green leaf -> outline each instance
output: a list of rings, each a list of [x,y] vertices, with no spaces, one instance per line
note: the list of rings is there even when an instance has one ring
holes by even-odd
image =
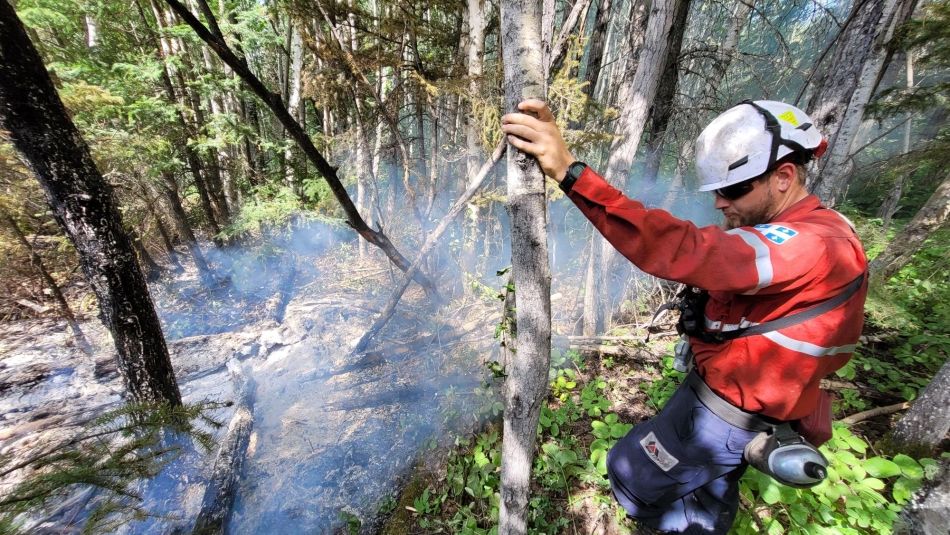
[[[902,474],[908,478],[918,480],[922,479],[924,475],[923,467],[916,461],[912,458],[904,454],[899,454],[893,457],[893,462],[899,466]]]
[[[910,500],[914,493],[920,485],[920,482],[902,477],[896,480],[892,489],[892,493],[894,500],[897,504],[904,505]]]
[[[867,443],[862,439],[853,435],[847,435],[846,439],[848,446],[853,450],[863,454],[867,448]]]
[[[594,420],[591,424],[593,430],[593,434],[598,438],[606,439],[610,437],[610,429],[609,425],[601,421]]]
[[[864,467],[871,476],[882,478],[892,477],[901,474],[901,469],[896,463],[881,457],[873,457],[864,461]]]
[[[860,484],[874,490],[881,490],[885,488],[884,482],[879,479],[875,478],[866,478],[861,481]]]
[[[777,503],[781,500],[781,490],[777,483],[772,482],[762,490],[761,495],[762,500],[769,505],[773,505]]]
[[[803,526],[807,524],[809,516],[808,510],[801,505],[796,503],[791,505],[788,509],[789,515],[796,523]]]

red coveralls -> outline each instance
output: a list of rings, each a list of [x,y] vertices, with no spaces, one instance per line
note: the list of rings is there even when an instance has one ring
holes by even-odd
[[[699,227],[659,209],[648,209],[623,195],[588,167],[567,195],[616,249],[646,273],[708,290],[710,298],[705,311],[707,331],[728,331],[794,314],[838,295],[867,268],[866,255],[849,222],[839,212],[821,207],[816,196],[808,196],[765,224],[726,231],[716,226]],[[797,420],[813,412],[818,404],[820,379],[843,366],[849,359],[863,327],[863,308],[867,287],[866,283],[845,304],[808,321],[787,328],[716,344],[691,339],[697,370],[712,390],[737,407],[784,421]]]

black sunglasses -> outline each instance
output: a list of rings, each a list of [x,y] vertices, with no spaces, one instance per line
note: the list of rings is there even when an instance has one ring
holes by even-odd
[[[770,174],[767,172],[762,175],[734,184],[714,190],[715,194],[729,201],[734,201],[750,193],[754,188],[754,183]]]

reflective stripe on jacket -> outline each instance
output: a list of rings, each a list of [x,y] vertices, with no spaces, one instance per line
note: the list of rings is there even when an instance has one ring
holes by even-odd
[[[775,319],[806,309],[835,296],[868,267],[865,252],[850,223],[838,212],[823,207],[812,194],[784,211],[767,224],[726,231],[716,226],[699,227],[659,209],[649,209],[619,192],[588,167],[572,187],[569,197],[617,250],[648,274],[709,290],[710,298],[705,311],[707,330],[730,330]],[[740,408],[782,420],[795,420],[810,414],[818,404],[819,380],[843,366],[851,356],[863,327],[863,312],[867,283],[847,303],[814,319],[783,329],[717,344],[691,340],[699,372],[714,391]]]

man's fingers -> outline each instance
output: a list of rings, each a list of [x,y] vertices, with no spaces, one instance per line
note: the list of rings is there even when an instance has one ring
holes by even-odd
[[[520,150],[533,156],[537,156],[540,148],[537,144],[529,142],[514,135],[507,135],[507,139],[510,145]]]
[[[502,130],[507,134],[518,136],[531,142],[537,141],[541,135],[541,133],[535,129],[523,124],[511,123],[502,126]]]
[[[554,117],[552,113],[545,102],[537,99],[529,99],[519,103],[518,107],[520,111],[527,112],[531,112],[537,114],[538,119],[544,122],[554,122]]]
[[[522,125],[537,131],[542,132],[549,131],[552,127],[553,123],[546,123],[530,115],[522,113],[514,113],[510,114],[507,114],[502,117],[503,128],[512,125]]]

